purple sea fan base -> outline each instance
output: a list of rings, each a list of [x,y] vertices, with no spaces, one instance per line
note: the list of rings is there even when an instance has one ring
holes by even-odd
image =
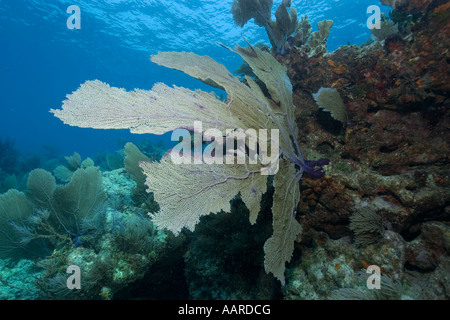
[[[307,175],[312,178],[317,179],[322,178],[325,174],[325,173],[322,168],[324,165],[328,165],[330,161],[326,158],[322,158],[318,160],[305,160],[303,168],[306,175]]]

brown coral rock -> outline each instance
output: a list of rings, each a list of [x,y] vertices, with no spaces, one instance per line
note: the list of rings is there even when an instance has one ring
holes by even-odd
[[[371,202],[381,198],[389,210],[380,211],[391,229],[402,234],[407,239],[412,239],[418,235],[424,221],[437,220],[450,221],[449,211],[446,207],[450,201],[450,150],[449,141],[450,115],[449,46],[450,26],[447,22],[450,10],[447,1],[411,1],[390,1],[396,14],[421,12],[420,18],[415,14],[415,24],[390,37],[383,42],[376,42],[366,46],[342,46],[337,50],[324,56],[309,57],[302,47],[293,49],[290,55],[283,58],[294,87],[294,101],[298,109],[296,113],[300,131],[300,141],[306,146],[305,155],[320,153],[318,157],[328,157],[331,161],[329,175],[331,179],[324,182],[304,178],[302,182],[302,197],[298,208],[305,230],[325,231],[333,239],[351,234],[347,227],[349,215],[355,212],[355,201]],[[333,127],[332,119],[325,118],[310,96],[321,87],[332,87],[339,91],[346,105],[350,122],[344,129]]]

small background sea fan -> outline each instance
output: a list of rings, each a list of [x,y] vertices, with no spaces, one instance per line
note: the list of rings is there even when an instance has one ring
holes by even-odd
[[[359,210],[354,213],[350,218],[350,223],[349,227],[355,234],[355,240],[358,245],[365,246],[370,244],[375,243],[381,239],[384,230],[382,217],[373,211],[366,207]]]
[[[376,41],[381,41],[386,40],[389,36],[400,33],[399,32],[398,25],[391,20],[383,14],[382,13],[380,23],[380,27],[379,29],[373,28],[375,29],[371,29],[371,38]]]
[[[332,88],[327,88],[321,87],[317,93],[313,94],[313,97],[320,108],[324,109],[326,111],[330,112],[332,117],[337,120],[345,124],[347,121],[347,115],[346,108],[341,97],[339,93],[336,89]]]

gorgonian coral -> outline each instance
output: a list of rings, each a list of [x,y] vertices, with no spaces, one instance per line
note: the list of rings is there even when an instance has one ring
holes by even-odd
[[[302,228],[295,218],[296,209],[300,196],[299,181],[305,171],[316,178],[324,175],[320,167],[328,161],[305,161],[297,141],[298,129],[295,120],[292,87],[286,67],[282,65],[269,53],[254,47],[238,47],[233,51],[240,55],[252,69],[255,75],[267,87],[267,96],[253,78],[245,76],[244,81],[230,73],[226,68],[209,57],[183,52],[161,52],[151,57],[152,61],[160,65],[181,71],[208,84],[225,90],[228,95],[225,101],[220,100],[210,93],[178,87],[172,88],[160,83],[156,84],[151,91],[137,90],[131,92],[110,86],[100,81],[87,81],[76,91],[68,96],[60,110],[50,111],[65,123],[73,126],[109,129],[129,129],[134,133],[147,133],[160,134],[182,128],[202,132],[204,141],[210,141],[203,154],[194,154],[194,163],[176,163],[168,155],[159,162],[141,162],[141,167],[146,176],[146,185],[160,206],[160,211],[150,215],[157,227],[169,229],[176,235],[185,227],[190,230],[194,229],[201,216],[220,211],[230,212],[230,202],[238,193],[250,212],[250,223],[255,223],[260,207],[260,202],[267,189],[268,174],[274,175],[273,184],[275,188],[272,210],[273,216],[273,234],[264,245],[266,272],[271,272],[284,284],[285,263],[290,260],[294,247],[294,243]],[[207,163],[205,156],[206,149],[213,157],[223,152],[224,145],[219,142],[223,136],[227,138],[239,132],[243,137],[244,145],[226,150],[226,157],[231,157],[232,162],[223,163],[217,162]],[[262,146],[265,142],[270,146],[272,154],[277,150],[275,168],[263,166],[265,155]],[[279,133],[270,137],[260,134],[265,130],[274,130]],[[206,136],[205,132],[214,132],[214,138]],[[195,122],[201,122],[202,128],[197,130]]]

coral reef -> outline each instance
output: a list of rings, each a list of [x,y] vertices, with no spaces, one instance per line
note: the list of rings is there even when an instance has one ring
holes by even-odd
[[[317,93],[313,94],[314,99],[320,107],[326,111],[330,112],[332,117],[337,120],[344,124],[348,121],[347,116],[346,107],[343,102],[341,97],[335,88],[325,88],[321,87]]]
[[[331,28],[333,24],[333,20],[325,20],[317,23],[318,27],[318,31],[316,31],[310,34],[310,38],[307,41],[306,47],[309,48],[310,51],[308,55],[310,56],[324,55],[327,51],[327,41],[329,34]]]
[[[72,156],[66,156],[65,159],[68,163],[65,165],[59,165],[52,171],[56,178],[63,182],[67,182],[71,180],[73,175],[76,170],[82,168],[84,169],[91,166],[94,166],[94,162],[92,159],[88,158],[82,161],[80,154],[75,151]]]
[[[354,213],[350,218],[350,222],[349,226],[351,230],[355,233],[355,243],[361,245],[365,245],[377,242],[380,239],[383,232],[383,222],[381,217],[377,214],[377,210],[370,210],[369,207],[364,207]]]
[[[218,299],[222,300],[239,299],[245,300],[252,299],[275,299],[280,297],[278,286],[274,278],[266,274],[263,267],[263,246],[265,239],[270,236],[270,203],[262,203],[262,212],[257,224],[253,227],[248,220],[248,210],[240,199],[232,203],[231,213],[220,213],[216,215],[206,216],[202,218],[195,232],[189,235],[187,249],[184,255],[186,280],[189,286],[189,296],[193,299]],[[273,194],[273,187],[268,193]]]
[[[113,299],[116,293],[135,281],[144,277],[149,267],[161,259],[164,254],[166,243],[166,235],[156,229],[148,218],[130,201],[132,190],[135,184],[122,169],[103,173],[103,184],[107,199],[103,207],[104,213],[102,221],[102,230],[94,240],[86,241],[83,246],[66,248],[54,251],[52,255],[38,262],[43,270],[38,286],[41,295],[45,298],[70,299]],[[59,285],[61,279],[67,279],[66,267],[73,264],[80,267],[82,274],[82,290],[67,290],[66,285]]]
[[[37,298],[39,294],[38,288],[35,286],[35,282],[39,279],[40,273],[37,269],[34,261],[25,259],[22,259],[14,263],[10,261],[0,259],[0,300],[33,300]]]
[[[101,173],[102,188],[106,201],[93,212],[83,210],[83,205],[94,205],[86,195],[80,197],[87,200],[80,205],[80,216],[76,221],[67,219],[74,215],[58,209],[59,192],[55,189],[49,198],[42,197],[42,193],[36,192],[33,180],[42,181],[41,191],[52,189],[51,174],[41,169],[31,175],[30,190],[25,194],[12,189],[0,197],[0,213],[2,230],[1,235],[9,235],[8,239],[0,238],[1,249],[8,249],[2,257],[10,261],[6,266],[1,259],[2,276],[0,280],[0,298],[5,299],[112,299],[116,293],[135,281],[144,277],[149,267],[171,251],[166,249],[166,235],[155,228],[151,222],[131,200],[131,193],[135,184],[123,169]],[[66,271],[69,265],[77,265],[81,271],[81,289],[69,290],[66,283],[69,275]],[[18,223],[4,222],[6,216],[11,222],[19,213],[9,207],[20,208],[22,216]],[[36,212],[36,208],[46,206],[51,201],[56,211],[49,210]],[[71,211],[70,196],[64,198],[64,207]],[[82,235],[76,242],[72,235],[79,231]],[[78,170],[69,184],[75,184],[80,187],[73,179],[77,180]],[[45,240],[40,249],[37,240]],[[98,172],[96,167],[88,167],[93,172]],[[23,239],[24,234],[30,235],[31,239]],[[21,268],[25,271],[22,276],[18,276]],[[56,188],[65,188],[68,193],[71,188],[66,186]],[[82,213],[90,215],[81,220]],[[35,255],[25,254],[33,249]],[[56,213],[60,219],[51,219]],[[15,246],[5,247],[6,242]],[[91,186],[95,186],[94,181],[90,181]],[[89,192],[90,197],[96,194]],[[10,260],[15,257],[15,261]]]
[[[402,226],[408,215],[420,222],[420,216],[428,211],[435,212],[434,217],[440,216],[447,200],[448,190],[447,172],[444,164],[448,162],[448,142],[445,138],[448,119],[445,94],[447,64],[445,60],[445,52],[448,42],[445,33],[435,19],[421,25],[416,25],[415,42],[404,41],[385,42],[383,46],[377,42],[369,47],[359,48],[355,46],[344,47],[322,58],[309,58],[301,51],[291,54],[290,73],[295,88],[294,95],[299,103],[303,100],[303,107],[299,112],[303,141],[313,149],[323,151],[332,161],[331,188],[337,182],[341,200],[354,198],[356,194],[368,197],[380,196],[390,203],[399,207],[399,217],[395,223],[396,230],[404,232],[412,226]],[[315,108],[310,93],[325,85],[343,90],[342,95],[347,106],[351,125],[346,128],[343,136],[334,136],[325,123],[319,126],[314,122]],[[327,202],[324,206],[331,209],[337,207]],[[351,200],[343,208],[353,208]],[[358,192],[345,192],[346,187]],[[305,75],[304,69],[309,70],[310,77]],[[440,43],[436,47],[425,43]]]
[[[305,172],[318,179],[324,175],[322,167],[328,163],[328,159],[305,160],[297,141],[297,128],[294,124],[294,109],[291,83],[284,67],[269,53],[258,48],[237,46],[233,51],[241,56],[251,68],[270,96],[265,95],[263,90],[251,77],[245,77],[245,82],[234,76],[222,65],[210,58],[192,53],[160,52],[152,57],[153,62],[183,72],[212,86],[223,89],[229,94],[226,101],[219,100],[213,94],[176,87],[170,88],[160,83],[155,85],[151,91],[138,90],[131,92],[110,86],[97,80],[85,82],[63,102],[62,109],[50,111],[59,119],[72,126],[112,129],[128,128],[132,133],[149,133],[158,134],[184,128],[183,147],[171,152],[159,162],[140,161],[139,165],[146,177],[147,192],[153,192],[160,207],[158,212],[150,213],[153,222],[161,229],[167,229],[178,235],[183,228],[193,231],[202,216],[221,211],[230,212],[230,202],[238,193],[250,211],[249,221],[254,224],[259,213],[261,198],[267,187],[267,176],[277,173],[272,181],[275,188],[272,211],[273,215],[273,235],[264,244],[266,273],[272,273],[284,284],[285,263],[291,259],[295,240],[302,230],[293,214],[300,195],[297,183]],[[281,139],[257,135],[257,128],[260,134],[266,130],[281,132]],[[208,145],[203,153],[201,148],[195,148],[196,140],[211,140],[215,141]],[[223,149],[232,135],[232,147],[226,150],[226,164],[223,160]],[[267,154],[269,145],[276,148],[274,162]],[[191,150],[191,131],[194,135],[194,154]],[[235,150],[234,140],[241,140],[240,146]],[[200,163],[204,166],[191,166]]]
[[[318,232],[309,247],[302,249],[302,259],[293,263],[287,272],[287,283],[283,290],[285,299],[290,300],[305,299],[312,300],[331,298],[334,292],[342,288],[365,289],[368,275],[364,270],[371,264],[380,266],[383,273],[393,281],[398,282],[404,274],[397,274],[405,260],[405,245],[400,235],[388,232],[375,244],[360,248],[354,246],[348,237],[343,237],[337,240],[330,239],[326,233]]]
[[[30,237],[24,235],[27,231],[26,221],[33,213],[33,208],[31,204],[26,198],[25,194],[14,189],[11,189],[4,194],[0,195],[0,257],[4,258],[7,257],[12,257],[16,256],[16,250],[20,249],[26,252],[30,240]]]
[[[282,2],[277,8],[275,13],[276,21],[271,21],[271,9],[273,4],[272,0],[267,1],[263,0],[234,0],[231,10],[235,23],[242,28],[250,19],[254,18],[254,22],[259,26],[265,28],[273,48],[273,51],[278,54],[285,54],[289,45],[287,42],[288,41],[288,37],[296,31],[298,27],[297,12],[295,8],[291,6],[291,0],[283,0]]]
[[[95,166],[75,171],[70,182],[65,185],[57,185],[54,176],[49,172],[42,169],[36,169],[29,173],[26,193],[13,189],[0,196],[0,228],[1,232],[0,241],[0,255],[5,258],[40,257],[50,252],[53,248],[57,248],[69,244],[77,247],[82,245],[87,231],[87,225],[95,225],[90,229],[96,230],[97,207],[102,204],[105,199],[100,172]]]
[[[55,178],[48,172],[42,169],[34,169],[29,175],[27,184],[28,188],[27,193],[27,197],[34,205],[37,209],[49,211],[48,222],[50,223],[52,231],[70,237],[74,243],[81,244],[82,238],[82,226],[83,222],[92,218],[95,214],[95,209],[104,202],[106,196],[103,190],[101,175],[98,168],[92,166],[85,169],[79,169],[74,172],[70,182],[62,186],[57,186],[55,182]]]
[[[77,168],[67,185],[57,187],[51,174],[40,169],[31,173],[27,192],[9,191],[0,197],[0,243],[3,249],[32,244],[24,236],[43,222],[53,227],[40,235],[62,235],[59,240],[44,243],[52,249],[38,264],[40,272],[30,270],[31,260],[15,260],[9,267],[0,263],[0,297],[22,299],[39,297],[65,299],[108,299],[130,297],[128,290],[145,286],[147,291],[139,297],[157,297],[153,284],[175,280],[180,292],[170,291],[163,296],[199,299],[449,299],[450,223],[449,114],[448,19],[450,7],[441,1],[383,1],[394,8],[389,26],[398,26],[365,46],[343,46],[331,54],[323,50],[331,23],[324,22],[314,34],[306,17],[300,21],[295,35],[290,39],[285,27],[280,41],[271,39],[278,65],[269,53],[256,47],[235,49],[248,60],[243,83],[210,59],[189,54],[161,53],[153,57],[154,62],[184,71],[212,85],[230,90],[230,97],[223,102],[203,92],[157,85],[150,93],[141,91],[130,93],[97,81],[87,82],[64,103],[66,108],[86,99],[99,108],[105,100],[110,103],[103,109],[86,108],[90,116],[95,111],[100,116],[89,123],[74,123],[83,126],[130,128],[136,132],[155,131],[159,133],[188,125],[179,114],[188,119],[201,115],[216,127],[225,128],[230,124],[262,126],[281,118],[252,113],[242,106],[265,100],[273,109],[264,109],[281,115],[279,108],[286,104],[296,106],[287,124],[280,126],[294,143],[283,145],[281,149],[301,151],[310,158],[299,163],[280,162],[280,170],[275,176],[251,182],[231,184],[200,197],[173,197],[173,186],[196,195],[197,190],[188,189],[193,179],[206,189],[230,177],[248,177],[250,173],[234,166],[231,174],[218,165],[208,172],[205,166],[187,174],[186,167],[172,166],[165,157],[158,163],[139,164],[152,156],[129,143],[125,148],[125,168],[99,173],[95,167]],[[75,193],[70,183],[81,185],[81,171],[97,172],[88,180],[97,181],[99,174],[105,201],[83,221],[52,220],[55,188],[63,188],[69,194]],[[156,113],[172,108],[165,122],[148,117],[126,118],[122,124],[109,117],[110,107],[117,102],[125,110],[142,107],[150,99]],[[235,1],[234,11],[241,10],[241,25],[253,17],[260,26],[266,26],[272,1]],[[336,121],[317,104],[314,95],[322,87],[340,95],[339,110],[347,110]],[[144,215],[155,202],[139,197],[145,187],[141,167],[147,174],[147,187],[156,193],[163,191],[171,197],[157,196],[162,211],[155,210],[153,222]],[[83,290],[68,291],[66,267],[72,263],[81,267]],[[373,264],[381,269],[381,290],[371,290],[366,285],[369,275],[366,271]],[[57,212],[73,217],[73,204],[56,205]],[[277,20],[276,28],[291,2],[283,1]],[[237,114],[238,123],[220,108],[225,105]],[[154,226],[166,226],[180,235],[176,238]],[[261,61],[277,68],[272,74],[262,67]],[[29,270],[25,279],[17,276],[18,268]],[[299,222],[303,232],[285,229]],[[276,83],[288,84],[289,79],[293,86],[274,87]],[[283,211],[285,201],[296,204]],[[256,6],[265,9],[244,14]],[[296,179],[298,172],[305,173],[301,181]],[[5,239],[6,232],[18,237]],[[11,176],[9,185],[18,185]],[[31,278],[38,286],[28,286]],[[211,76],[214,69],[221,77]],[[26,296],[20,287],[28,287]],[[180,209],[184,216],[173,214]],[[206,216],[211,210],[219,214]],[[286,151],[285,158],[294,155]],[[64,118],[72,123],[79,120]]]
[[[277,54],[284,55],[288,54],[292,47],[305,45],[305,48],[308,48],[310,56],[321,55],[327,52],[327,40],[331,28],[333,24],[333,20],[326,20],[318,22],[318,31],[313,32],[306,14],[299,23],[297,11],[292,5],[292,0],[283,0],[276,10],[275,14],[276,20],[271,21],[271,8],[273,4],[272,0],[267,1],[259,0],[234,0],[231,10],[234,21],[238,26],[243,27],[250,19],[254,18],[254,23],[261,27],[265,28],[270,42],[272,46],[272,53]]]
[[[282,155],[291,161],[280,161],[280,171],[273,178],[274,194],[263,196],[267,180],[253,181],[252,185],[230,184],[231,189],[215,188],[217,181],[228,184],[230,177],[257,178],[249,168],[230,167],[231,173],[221,166],[201,167],[193,172],[183,165],[173,165],[164,156],[160,163],[141,163],[149,190],[154,192],[161,209],[152,216],[154,223],[180,234],[183,226],[192,231],[199,222],[198,233],[191,234],[184,258],[190,295],[197,298],[275,297],[277,289],[270,286],[270,291],[245,291],[252,286],[259,287],[269,279],[255,267],[256,277],[240,280],[238,285],[229,280],[233,277],[225,261],[234,257],[233,248],[244,244],[231,240],[228,235],[241,239],[242,234],[233,235],[228,228],[235,224],[224,216],[202,217],[210,212],[233,211],[229,202],[239,190],[241,199],[249,211],[250,223],[256,222],[260,199],[272,198],[273,234],[264,244],[265,270],[274,274],[281,282],[284,299],[368,298],[373,299],[448,299],[448,287],[442,284],[448,275],[448,205],[450,198],[448,129],[449,125],[448,100],[448,26],[445,22],[449,8],[434,1],[421,4],[414,0],[389,2],[395,9],[392,14],[393,22],[384,19],[388,31],[374,37],[379,40],[364,46],[343,46],[331,53],[326,53],[326,42],[332,21],[319,22],[319,31],[312,33],[306,16],[298,23],[294,14],[286,11],[291,1],[283,1],[275,26],[281,28],[281,17],[290,18],[285,26],[297,24],[296,34],[290,38],[293,28],[283,27],[282,37],[275,39],[268,28],[272,1],[235,1],[232,9],[237,23],[241,26],[253,17],[256,24],[267,28],[278,65],[270,54],[256,47],[234,49],[248,64],[241,72],[247,75],[242,82],[209,58],[186,53],[160,53],[151,59],[158,64],[182,71],[215,87],[226,89],[230,96],[223,103],[236,117],[232,119],[217,99],[203,92],[157,85],[149,92],[138,91],[130,93],[97,81],[86,82],[64,102],[63,110],[51,110],[55,115],[70,125],[100,128],[128,128],[137,133],[161,133],[178,128],[196,129],[183,119],[205,119],[209,128],[244,127],[262,127],[274,126],[289,134],[291,141],[283,141]],[[385,291],[375,294],[364,289],[360,271],[370,265],[380,266]],[[340,93],[339,108],[328,107],[340,122],[338,127],[332,117],[324,117],[313,97],[320,103],[319,88],[329,88],[327,92]],[[146,117],[129,118],[123,113],[123,122],[112,121],[124,110],[131,108]],[[257,114],[243,106],[253,105],[255,99],[272,106]],[[210,244],[220,235],[227,235],[218,246],[225,254],[221,257]],[[286,123],[281,126],[271,112],[287,115]],[[438,287],[427,295],[422,288],[429,281]],[[299,220],[303,230],[300,238],[300,228],[288,230]],[[285,262],[290,260],[293,251],[293,259],[284,278]],[[311,161],[299,157],[300,145]],[[258,193],[255,201],[249,201],[249,190]],[[246,263],[244,259],[235,265],[238,271]],[[193,176],[198,183],[198,189],[192,189]],[[286,202],[298,204],[286,211]],[[118,111],[109,109],[115,104],[123,106]],[[144,107],[149,100],[153,106],[150,111]],[[170,113],[163,113],[166,105],[171,105]],[[255,255],[255,261],[261,261],[261,252]],[[304,171],[298,193],[297,182]],[[119,244],[131,239],[121,236]],[[297,106],[292,115],[288,106]],[[160,114],[167,114],[165,121],[161,121]],[[277,111],[273,102],[285,112]],[[434,234],[445,239],[439,242]],[[159,113],[156,121],[152,113]]]
[[[419,236],[406,244],[405,261],[405,267],[408,269],[405,273],[405,279],[414,293],[416,299],[441,299],[450,297],[450,287],[449,283],[450,267],[449,243],[450,239],[450,227],[446,224],[434,221],[423,223]]]
[[[420,18],[413,16],[414,23],[406,19],[409,26],[387,35],[383,42],[377,41],[368,46],[345,46],[323,56],[311,57],[304,47],[293,48],[289,56],[279,57],[289,68],[289,74],[294,87],[294,102],[303,108],[296,109],[301,141],[306,147],[304,153],[330,158],[330,164],[326,169],[325,180],[319,181],[304,178],[302,182],[302,195],[298,210],[303,229],[302,242],[296,246],[302,249],[302,271],[288,272],[287,291],[294,290],[295,294],[289,293],[286,298],[306,298],[323,299],[330,296],[328,290],[333,287],[352,288],[358,291],[341,292],[349,297],[353,294],[376,299],[356,287],[365,285],[362,281],[352,283],[345,274],[331,280],[325,284],[317,279],[304,278],[321,270],[324,277],[332,277],[332,267],[338,264],[351,274],[372,264],[381,266],[382,273],[390,276],[393,281],[403,281],[402,299],[448,299],[448,262],[449,252],[445,244],[448,239],[447,225],[450,219],[448,207],[450,197],[448,128],[449,124],[448,83],[448,25],[445,21],[450,8],[439,6],[437,2],[397,1],[393,15],[401,25],[400,18],[420,10]],[[348,110],[349,124],[343,132],[334,130],[330,121],[322,117],[310,95],[323,86],[338,89]],[[308,253],[319,254],[329,236],[332,243],[351,237],[355,241],[342,244],[350,254],[345,261],[337,262],[338,248],[326,250],[332,257],[316,258]],[[392,261],[379,261],[388,251]],[[331,266],[327,272],[319,265],[319,261]],[[432,282],[433,289],[427,292],[425,282]],[[367,252],[378,246],[377,252]],[[379,246],[391,242],[387,248]],[[324,288],[317,288],[317,283],[322,284]],[[302,287],[291,288],[301,283]]]
[[[385,40],[389,37],[399,32],[398,27],[393,21],[388,19],[383,13],[381,16],[380,23],[380,27],[379,29],[375,28],[371,30],[372,39],[375,40],[380,41]]]
[[[440,0],[381,0],[381,1],[382,4],[390,6],[397,11],[401,12],[405,12],[409,14],[419,13],[424,14],[431,12],[433,10],[448,10],[448,2]]]

